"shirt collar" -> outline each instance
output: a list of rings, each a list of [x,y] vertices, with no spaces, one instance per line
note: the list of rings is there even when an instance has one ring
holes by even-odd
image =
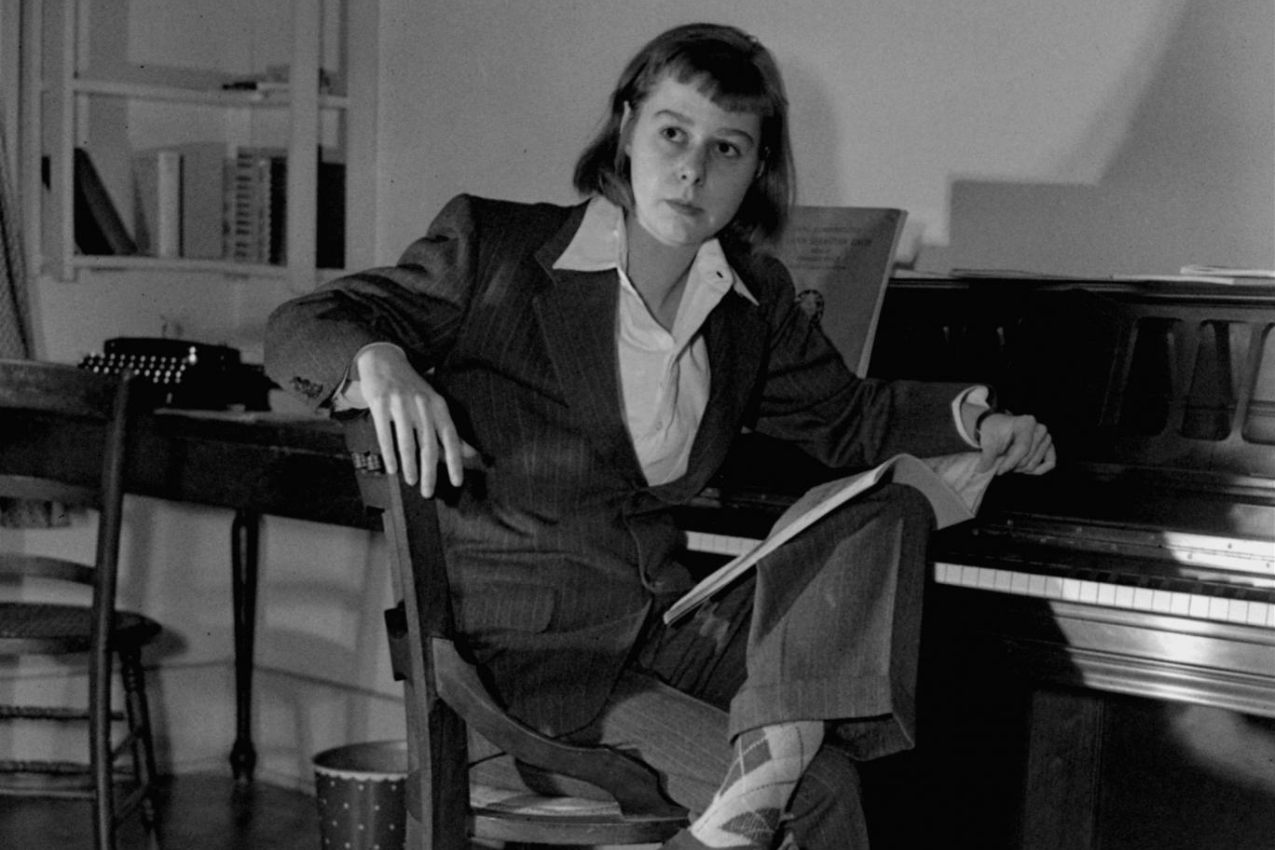
[[[581,224],[567,247],[554,263],[554,269],[590,272],[624,268],[627,255],[627,243],[622,209],[599,194],[590,200]],[[729,264],[719,241],[715,238],[701,244],[691,267],[703,281],[729,281],[734,290],[754,305],[758,303]]]

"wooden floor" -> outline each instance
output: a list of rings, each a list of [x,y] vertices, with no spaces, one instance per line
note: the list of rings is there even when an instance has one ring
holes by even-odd
[[[162,793],[159,833],[162,847],[184,850],[318,850],[320,842],[315,800],[310,795],[257,782],[247,787],[237,787],[227,772],[226,776],[197,774],[166,781]],[[47,848],[59,850],[93,850],[88,804],[80,802],[50,802],[8,797],[0,803],[0,848]],[[121,827],[118,850],[141,850],[149,845],[136,817]]]
[[[1216,710],[1112,696],[1108,703],[1095,848],[1108,850],[1271,850],[1275,842],[1275,721]],[[998,749],[1019,735],[1005,733],[1012,722],[992,712],[981,721],[959,714],[969,752],[954,778],[908,767],[925,748],[863,766],[865,796],[875,850],[910,850],[931,845],[927,836],[933,823],[942,823],[949,839],[944,846],[1005,850],[1016,847],[1013,806],[1019,788],[1016,769],[998,770]],[[320,850],[321,844],[315,798],[259,781],[245,788],[237,787],[226,773],[187,775],[164,785],[159,833],[163,850]],[[87,804],[0,799],[0,849],[93,850]],[[150,850],[136,818],[122,831],[119,850]],[[925,791],[930,784],[942,785],[933,795]]]

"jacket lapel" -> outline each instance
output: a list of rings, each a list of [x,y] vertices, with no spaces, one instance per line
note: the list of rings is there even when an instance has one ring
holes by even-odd
[[[618,282],[614,271],[584,272],[553,268],[553,264],[569,243],[583,216],[583,205],[568,220],[562,229],[535,254],[548,278],[548,283],[532,300],[549,355],[570,406],[577,414],[590,435],[617,466],[631,476],[641,477],[641,470],[624,422],[615,337],[615,327],[618,304]]]
[[[732,292],[711,312],[705,323],[704,332],[711,372],[710,394],[688,463],[688,474],[681,480],[696,492],[701,489],[723,460],[744,418],[759,371],[763,367],[766,327],[759,310],[742,296]]]

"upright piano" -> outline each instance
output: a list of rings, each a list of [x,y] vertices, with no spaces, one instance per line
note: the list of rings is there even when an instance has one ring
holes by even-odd
[[[925,653],[942,659],[923,666],[951,688],[1014,679],[1031,684],[1018,843],[1025,847],[1088,847],[1092,842],[1103,703],[1094,694],[1124,694],[1214,707],[1275,718],[1275,286],[1008,279],[893,280],[887,291],[869,373],[878,377],[968,381],[995,385],[1001,404],[1047,422],[1058,446],[1059,466],[1047,476],[1004,476],[992,484],[977,520],[938,533],[932,543],[933,578],[927,595]],[[820,474],[771,444],[757,438],[741,442],[728,469],[687,513],[691,545],[707,553],[741,552],[793,494]]]

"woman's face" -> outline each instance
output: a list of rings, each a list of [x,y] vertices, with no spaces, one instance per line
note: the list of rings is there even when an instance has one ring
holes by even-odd
[[[697,246],[711,238],[731,222],[758,171],[761,118],[757,113],[725,111],[702,93],[693,83],[682,83],[666,75],[634,112],[626,111],[625,120],[634,122],[626,149],[630,162],[630,177],[637,222],[656,240],[672,246]]]

